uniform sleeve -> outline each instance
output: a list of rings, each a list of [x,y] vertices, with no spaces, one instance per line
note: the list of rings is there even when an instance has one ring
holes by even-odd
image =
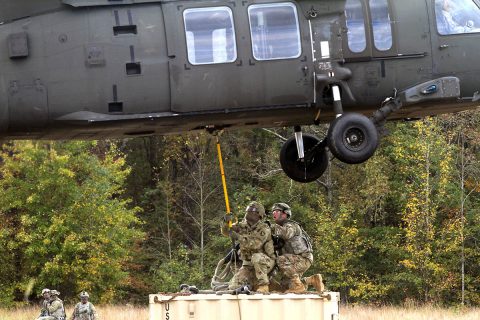
[[[40,316],[44,316],[46,315],[48,311],[47,308],[48,302],[44,300],[43,299],[41,306]]]
[[[236,223],[233,225],[238,227],[238,230],[236,231],[235,232],[232,228],[232,236],[234,240],[239,240],[242,234],[244,234],[246,231],[247,225],[248,225],[246,221],[244,220],[241,221]]]
[[[229,231],[230,231],[228,227],[224,222],[221,227],[221,233],[226,236],[229,236]],[[240,229],[240,233],[243,231],[241,231],[245,226],[245,222],[244,224],[242,220],[241,222],[234,223],[233,226],[238,226]],[[232,228],[231,236],[234,240],[238,240],[239,236],[239,233],[234,231]]]
[[[297,230],[296,225],[289,223],[284,226],[275,225],[275,235],[276,235],[285,240],[291,239],[297,232]]]
[[[47,308],[50,314],[51,314],[60,309],[61,307],[62,309],[62,303],[60,301],[56,300],[51,303],[51,304],[47,306]]]
[[[268,227],[266,233],[267,237],[265,240],[264,246],[264,250],[265,252],[268,256],[273,258],[275,256],[275,252],[272,237],[272,233],[270,227]]]
[[[92,320],[98,320],[98,316],[95,308],[93,304],[90,303],[91,312],[92,318]]]

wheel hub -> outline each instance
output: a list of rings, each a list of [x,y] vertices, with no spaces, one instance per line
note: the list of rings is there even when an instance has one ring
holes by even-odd
[[[362,148],[366,138],[364,131],[359,128],[349,128],[345,133],[344,139],[345,145],[347,148],[353,151],[357,151]]]

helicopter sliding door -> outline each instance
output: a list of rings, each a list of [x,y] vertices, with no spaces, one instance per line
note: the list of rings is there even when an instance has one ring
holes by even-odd
[[[172,106],[172,112],[220,111],[225,112],[232,109],[257,108],[293,105],[304,105],[310,102],[313,95],[313,82],[311,62],[311,52],[302,47],[309,45],[302,42],[302,34],[307,34],[304,29],[306,23],[299,20],[297,5],[291,2],[252,4],[247,2],[200,1],[164,3],[170,66]]]
[[[432,46],[434,62],[433,72],[437,77],[453,75],[461,79],[461,92],[462,96],[473,96],[474,92],[479,91],[480,87],[478,79],[478,74],[479,70],[478,66],[479,58],[478,45],[480,41],[480,2],[472,0],[427,0],[433,6],[431,24],[432,22]]]
[[[404,89],[414,84],[425,81],[430,79],[431,66],[428,17],[426,3],[416,0],[395,1],[391,0],[346,0],[344,23],[346,34],[342,37],[345,66],[351,70],[353,75],[349,83],[356,101],[355,105],[370,105],[376,107],[387,97],[394,95],[394,91]]]
[[[354,105],[376,105],[388,95],[392,95],[397,71],[395,65],[389,58],[397,56],[397,41],[392,3],[386,0],[346,0],[344,23],[347,32],[343,37],[343,43],[345,63],[345,67],[351,69],[353,76],[349,84],[355,99]]]

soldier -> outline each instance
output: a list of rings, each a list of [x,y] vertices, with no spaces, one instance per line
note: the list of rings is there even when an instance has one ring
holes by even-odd
[[[240,258],[242,261],[242,266],[233,277],[229,284],[229,289],[234,290],[246,285],[250,285],[254,291],[265,293],[269,291],[269,279],[268,274],[273,268],[275,264],[275,256],[270,226],[263,220],[265,216],[265,208],[259,203],[254,201],[250,203],[246,209],[244,220],[232,226],[232,237],[240,243]],[[224,225],[221,232],[225,234],[227,231]]]
[[[50,293],[50,300],[48,305],[47,308],[49,316],[45,317],[41,320],[65,320],[66,318],[65,310],[64,308],[63,301],[59,299],[60,292],[56,290],[51,290]]]
[[[273,217],[276,223],[272,227],[274,237],[278,237],[284,243],[283,247],[279,250],[279,255],[277,258],[277,265],[282,277],[281,284],[288,287],[287,293],[300,293],[306,291],[306,286],[301,282],[301,277],[311,265],[313,261],[313,252],[310,238],[297,222],[290,220],[292,214],[290,206],[284,203],[275,203],[272,208]],[[319,293],[324,291],[324,287],[321,275],[317,274],[310,277],[302,279],[307,286],[312,284]]]
[[[43,298],[43,301],[42,301],[40,314],[37,319],[42,319],[42,317],[46,317],[48,316],[48,312],[47,308],[50,298],[50,289],[46,288],[44,288],[41,293]]]
[[[79,296],[81,300],[81,302],[77,303],[74,309],[72,316],[72,320],[96,320],[97,318],[97,314],[94,305],[90,302],[88,301],[89,295],[86,291],[83,291]]]

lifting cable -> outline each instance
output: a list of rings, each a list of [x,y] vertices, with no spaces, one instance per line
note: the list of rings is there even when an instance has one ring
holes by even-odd
[[[232,227],[233,223],[237,223],[238,221],[237,217],[231,212],[227,188],[225,173],[224,169],[222,156],[220,142],[218,134],[217,137],[217,151],[220,169],[223,188],[226,207],[226,213],[224,217],[224,223],[228,228],[228,234],[232,241],[232,250],[236,251],[235,250],[235,241],[232,236]],[[234,253],[235,259],[234,264],[234,269],[236,272],[236,256]]]
[[[228,232],[232,242],[232,246],[233,262],[234,265],[233,270],[233,275],[235,275],[237,270],[237,263],[235,247],[235,241],[232,235],[232,226],[234,222],[237,223],[238,221],[237,217],[232,214],[229,201],[226,180],[225,173],[224,169],[222,156],[220,142],[218,134],[217,137],[217,151],[220,169],[223,188],[226,207],[226,213],[224,217],[224,224],[228,226]],[[239,315],[239,319],[241,320],[242,316],[240,304],[239,297],[240,296],[236,295],[237,304]],[[229,264],[232,262],[230,260]],[[227,268],[229,267],[227,264]]]
[[[226,181],[223,163],[220,143],[218,135],[217,136],[217,151],[220,168],[222,182],[223,188],[226,207],[225,223],[228,224],[229,229],[230,231],[233,223],[232,214],[230,208]]]

